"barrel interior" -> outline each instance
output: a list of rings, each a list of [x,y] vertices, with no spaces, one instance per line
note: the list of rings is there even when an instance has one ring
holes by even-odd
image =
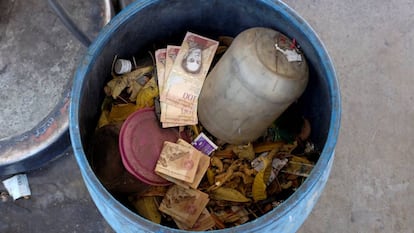
[[[190,31],[213,39],[219,36],[235,36],[242,31],[251,27],[268,27],[281,32],[291,38],[295,38],[300,45],[307,59],[310,70],[309,83],[302,97],[297,101],[303,115],[310,120],[312,127],[311,140],[322,150],[327,139],[332,111],[332,105],[330,98],[329,85],[321,58],[313,41],[309,40],[307,32],[300,29],[300,25],[293,24],[280,7],[275,9],[270,1],[252,1],[248,0],[232,1],[177,1],[173,0],[162,3],[157,1],[144,1],[140,4],[134,4],[124,10],[135,13],[125,18],[116,17],[102,33],[106,33],[110,36],[102,36],[92,46],[90,50],[95,52],[89,56],[90,63],[84,77],[79,98],[79,113],[78,117],[81,140],[83,148],[88,147],[99,117],[101,104],[104,98],[103,86],[111,79],[111,64],[115,55],[122,57],[130,57],[139,54],[145,54],[149,51],[164,47],[168,44],[180,44],[186,32]],[[141,8],[136,12],[136,7]]]
[[[331,108],[328,93],[327,81],[323,79],[324,73],[319,69],[314,69],[321,66],[314,47],[303,32],[293,26],[280,14],[264,3],[248,1],[168,1],[169,6],[165,7],[161,4],[150,4],[139,11],[139,15],[130,18],[115,31],[92,63],[91,68],[86,75],[81,96],[80,113],[79,120],[83,146],[87,145],[95,127],[100,113],[100,108],[104,95],[103,88],[107,81],[111,79],[111,63],[115,55],[122,57],[129,57],[139,54],[144,54],[157,48],[164,47],[168,44],[179,44],[187,31],[201,34],[211,38],[216,38],[221,35],[234,36],[248,28],[258,26],[273,28],[298,41],[309,63],[310,71],[309,83],[304,93],[298,102],[305,117],[309,118],[312,123],[312,139],[319,148],[323,148],[328,133]]]

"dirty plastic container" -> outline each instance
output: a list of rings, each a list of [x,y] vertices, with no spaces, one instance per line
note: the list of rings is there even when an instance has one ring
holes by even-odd
[[[122,125],[119,140],[119,149],[124,167],[135,177],[143,183],[143,185],[147,184],[157,186],[166,186],[171,184],[171,183],[155,173],[154,169],[158,160],[160,154],[165,141],[176,142],[179,137],[179,132],[174,128],[161,128],[161,127],[155,113],[154,108],[145,108],[135,112],[128,117]]]
[[[199,97],[198,112],[199,121],[208,132],[221,140],[231,144],[243,144],[254,141],[265,133],[266,129],[303,93],[308,82],[308,68],[306,60],[290,39],[275,30],[261,27],[255,27],[246,30],[237,35],[232,44],[207,76]],[[288,57],[285,52],[289,52],[293,55]]]
[[[132,3],[113,19],[101,32],[90,48],[79,66],[74,79],[70,109],[70,134],[75,156],[85,183],[93,200],[103,216],[116,232],[185,232],[150,222],[130,210],[117,200],[104,188],[91,169],[86,151],[99,117],[101,104],[104,98],[103,88],[110,79],[111,64],[114,56],[127,57],[140,53],[144,54],[155,45],[159,47],[169,44],[179,44],[188,30],[214,39],[219,35],[235,36],[245,29],[258,26],[272,28],[298,41],[307,59],[309,67],[309,80],[306,90],[298,101],[302,113],[312,124],[311,139],[321,151],[321,155],[313,170],[303,184],[286,200],[279,206],[258,219],[239,226],[219,231],[220,232],[280,232],[289,233],[297,231],[311,211],[323,190],[328,178],[334,158],[334,151],[340,127],[340,96],[334,68],[326,51],[318,37],[308,24],[286,5],[280,1],[260,0],[215,1],[199,0],[171,0],[157,1],[143,0]]]

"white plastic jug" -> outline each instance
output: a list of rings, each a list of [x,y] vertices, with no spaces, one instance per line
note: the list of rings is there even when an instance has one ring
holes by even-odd
[[[209,74],[205,81],[199,97],[198,111],[199,121],[212,135],[228,143],[235,144],[240,144],[253,141],[264,134],[265,130],[288,108],[291,103],[298,99],[305,89],[308,82],[309,71],[306,59],[297,48],[294,41],[277,31],[268,28],[256,27],[241,32],[234,40],[226,52]]]

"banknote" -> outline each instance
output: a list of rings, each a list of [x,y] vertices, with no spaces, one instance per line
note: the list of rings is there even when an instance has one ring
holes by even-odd
[[[179,144],[188,147],[186,148],[190,148],[196,152],[200,157],[199,163],[194,180],[190,185],[191,188],[196,189],[198,188],[198,186],[200,183],[210,164],[210,158],[209,156],[204,154],[200,151],[199,151],[189,143],[182,139],[178,139],[177,144]]]
[[[165,72],[167,79],[169,74],[170,73],[177,56],[179,52],[181,47],[179,46],[171,45],[167,45],[166,66],[166,72]]]
[[[165,61],[164,65],[165,69],[164,74],[165,74],[164,79],[164,83],[166,83],[166,81],[171,70],[178,53],[180,49],[180,46],[171,45],[167,45],[167,47],[165,50]],[[162,88],[162,90],[160,92],[160,100],[163,101],[164,101],[165,97],[165,93]]]
[[[163,146],[161,153],[156,165],[155,170],[156,173],[161,174],[180,180],[190,183],[194,182],[194,178],[199,164],[200,156],[191,149],[185,146],[170,142],[166,141]]]
[[[197,104],[194,105],[192,109],[186,108],[187,107],[178,106],[171,104],[167,104],[161,101],[160,100],[161,109],[161,113],[160,120],[162,123],[163,128],[190,125],[194,125],[198,123],[197,108]]]
[[[162,90],[160,93],[161,121],[164,128],[171,127],[193,124],[197,124],[198,120],[196,111],[196,106],[193,107],[193,109],[178,107],[172,104],[168,105],[164,102],[165,98],[165,94]],[[167,45],[166,51],[165,66],[165,77],[167,77],[170,72],[180,48],[180,46],[171,45]]]
[[[162,127],[164,128],[173,127],[182,126],[197,125],[198,123],[198,118],[197,118],[194,120],[187,120],[180,118],[169,118],[169,121],[165,122],[162,122]]]
[[[160,176],[169,181],[176,184],[186,188],[190,187],[194,189],[197,189],[208,168],[210,164],[210,157],[204,154],[193,147],[192,145],[181,139],[177,140],[177,144],[185,146],[190,149],[194,151],[195,155],[196,153],[200,158],[197,170],[194,179],[194,181],[190,183],[177,179],[171,177],[163,174],[159,173]]]
[[[160,205],[159,210],[164,213],[170,215],[173,219],[178,221],[182,223],[188,227],[193,227],[196,222],[199,218],[202,212],[205,208],[209,201],[208,194],[196,189],[187,189],[177,185],[172,185],[168,190],[165,195]]]
[[[162,122],[162,128],[177,127],[181,126],[196,125],[198,124],[198,120],[197,122],[185,120],[183,120],[176,118],[178,119],[173,119],[169,122]]]
[[[195,103],[197,103],[200,92],[206,76],[218,46],[218,42],[202,36],[189,32],[187,32],[170,72],[165,80],[163,91],[163,99],[165,103],[189,108],[193,108]]]
[[[183,223],[173,218],[179,229],[190,231],[206,231],[213,228],[216,224],[210,213],[206,207],[202,212],[199,217],[195,223],[192,227],[186,226],[185,223]]]
[[[162,128],[177,127],[181,126],[185,126],[190,125],[186,122],[162,122]]]
[[[197,118],[194,120],[187,120],[180,118],[169,118],[169,121],[165,122],[162,122],[162,126],[163,128],[174,127],[182,126],[197,125],[198,123],[198,118]]]
[[[165,76],[166,58],[166,49],[159,49],[155,51],[155,58],[156,62],[157,74],[158,84],[159,92],[160,94],[164,85]]]
[[[192,108],[188,108],[180,106],[176,106],[175,104],[169,104],[165,103],[165,92],[161,92],[160,96],[161,116],[161,120],[163,128],[180,126],[187,125],[193,125],[198,123],[197,112],[197,107],[195,104]],[[165,70],[165,75],[167,78],[173,66],[175,60],[180,50],[180,46],[171,45],[167,45],[166,51]]]
[[[167,104],[165,102],[161,108],[161,122],[176,122],[177,119],[188,123],[193,122],[197,123],[198,122],[197,111],[197,105],[195,104],[192,108],[188,108],[180,106],[177,106],[173,104]]]

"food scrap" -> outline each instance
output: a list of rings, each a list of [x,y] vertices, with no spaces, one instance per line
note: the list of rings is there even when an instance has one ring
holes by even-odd
[[[113,193],[139,215],[155,223],[185,230],[200,231],[229,228],[251,221],[265,214],[278,206],[298,188],[310,174],[318,158],[319,152],[311,140],[311,122],[297,110],[297,106],[293,104],[280,118],[275,121],[258,140],[244,144],[236,145],[225,143],[216,138],[207,131],[197,119],[197,95],[200,91],[208,71],[231,44],[233,38],[225,36],[220,37],[216,41],[188,32],[181,46],[169,46],[152,51],[155,59],[136,64],[134,57],[134,67],[127,59],[114,59],[111,75],[113,79],[109,80],[103,90],[106,95],[101,107],[101,115],[99,119],[97,129],[114,124],[121,124],[133,113],[141,109],[155,106],[160,112],[158,117],[160,128],[176,127],[181,137],[176,141],[164,141],[154,168],[155,173],[171,183],[167,186],[151,186],[146,190],[139,193]],[[186,58],[191,55],[194,62],[198,60],[205,65],[193,64]],[[178,58],[188,63],[181,63]]]

